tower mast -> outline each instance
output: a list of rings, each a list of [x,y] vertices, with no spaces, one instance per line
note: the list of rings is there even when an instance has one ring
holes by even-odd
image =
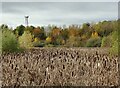
[[[29,16],[25,16],[25,25],[28,26],[28,20]]]

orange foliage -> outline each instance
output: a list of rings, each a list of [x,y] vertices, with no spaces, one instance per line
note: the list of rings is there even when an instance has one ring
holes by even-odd
[[[40,34],[41,30],[37,28],[36,27],[33,31],[33,34],[36,35]]]
[[[69,31],[69,35],[72,36],[77,36],[78,35],[78,31],[75,29],[70,29]]]
[[[56,28],[52,30],[52,35],[54,36],[58,36],[60,34],[61,30],[58,28]]]

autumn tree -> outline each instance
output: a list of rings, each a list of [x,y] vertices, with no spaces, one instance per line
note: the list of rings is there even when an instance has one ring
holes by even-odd
[[[80,37],[84,40],[86,40],[90,38],[93,31],[93,29],[90,24],[91,23],[85,23],[82,25],[82,29],[81,27],[78,32]]]
[[[97,38],[98,37],[98,33],[96,32],[92,32],[91,38],[92,37],[93,38]]]
[[[52,28],[50,33],[51,41],[53,45],[58,45],[59,43],[59,42],[61,35],[61,29],[55,26],[55,27]]]
[[[117,29],[113,26],[115,25],[114,22],[108,21],[102,21],[104,22],[100,22],[92,27],[94,27],[94,28],[97,32],[100,37],[107,36],[115,30]]]
[[[71,35],[67,41],[66,45],[70,47],[76,47],[80,46],[80,37],[72,36]]]
[[[27,26],[26,28],[25,26],[25,31],[29,31],[32,35],[33,34],[33,30],[36,28],[33,26]]]
[[[40,37],[40,33],[41,33],[40,27],[38,27],[34,29],[33,32],[34,37],[38,37],[39,38]]]
[[[63,43],[61,44],[65,44],[68,38],[69,38],[68,29],[63,29],[61,30],[61,34],[63,41],[62,40]]]
[[[78,36],[78,30],[76,26],[74,25],[70,26],[69,27],[69,31],[68,29],[69,35],[70,36]]]
[[[19,43],[22,48],[26,48],[27,49],[33,47],[33,37],[29,31],[24,31],[23,35],[19,37]]]
[[[52,39],[49,35],[46,39],[46,43],[49,44],[52,42]]]
[[[58,27],[54,27],[51,32],[51,34],[54,38],[55,37],[59,36],[61,31]]]
[[[39,28],[41,27],[38,27],[34,29],[33,32],[34,37],[36,37],[42,40],[44,40],[46,37],[45,32],[43,27]]]

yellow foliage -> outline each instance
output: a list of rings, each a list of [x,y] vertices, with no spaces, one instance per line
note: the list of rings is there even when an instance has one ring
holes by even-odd
[[[53,40],[52,39],[51,37],[47,37],[46,40],[47,43],[49,43]]]
[[[81,38],[83,39],[86,39],[86,36],[84,35],[83,34]]]
[[[38,42],[39,40],[40,39],[36,38],[35,37],[34,42]]]
[[[33,37],[29,31],[25,31],[22,36],[20,36],[18,40],[20,44],[21,47],[24,48],[29,48],[33,47],[33,43],[32,40],[33,42]]]
[[[98,37],[98,33],[97,32],[93,32],[95,33],[92,33],[91,37],[95,38]]]
[[[65,40],[62,40],[62,44],[65,44]]]
[[[96,31],[94,35],[97,37],[98,37],[98,33]]]

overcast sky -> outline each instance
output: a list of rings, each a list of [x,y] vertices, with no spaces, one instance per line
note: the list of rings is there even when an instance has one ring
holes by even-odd
[[[38,26],[36,25],[42,26],[40,25],[45,26],[49,24],[59,25],[63,25],[80,24],[87,22],[96,22],[104,20],[114,20],[118,18],[118,3],[116,2],[2,2],[2,23],[8,24],[8,25],[12,27],[16,27],[18,25],[23,24],[23,25],[25,24],[24,17],[25,15],[29,15],[29,25],[31,25]]]

